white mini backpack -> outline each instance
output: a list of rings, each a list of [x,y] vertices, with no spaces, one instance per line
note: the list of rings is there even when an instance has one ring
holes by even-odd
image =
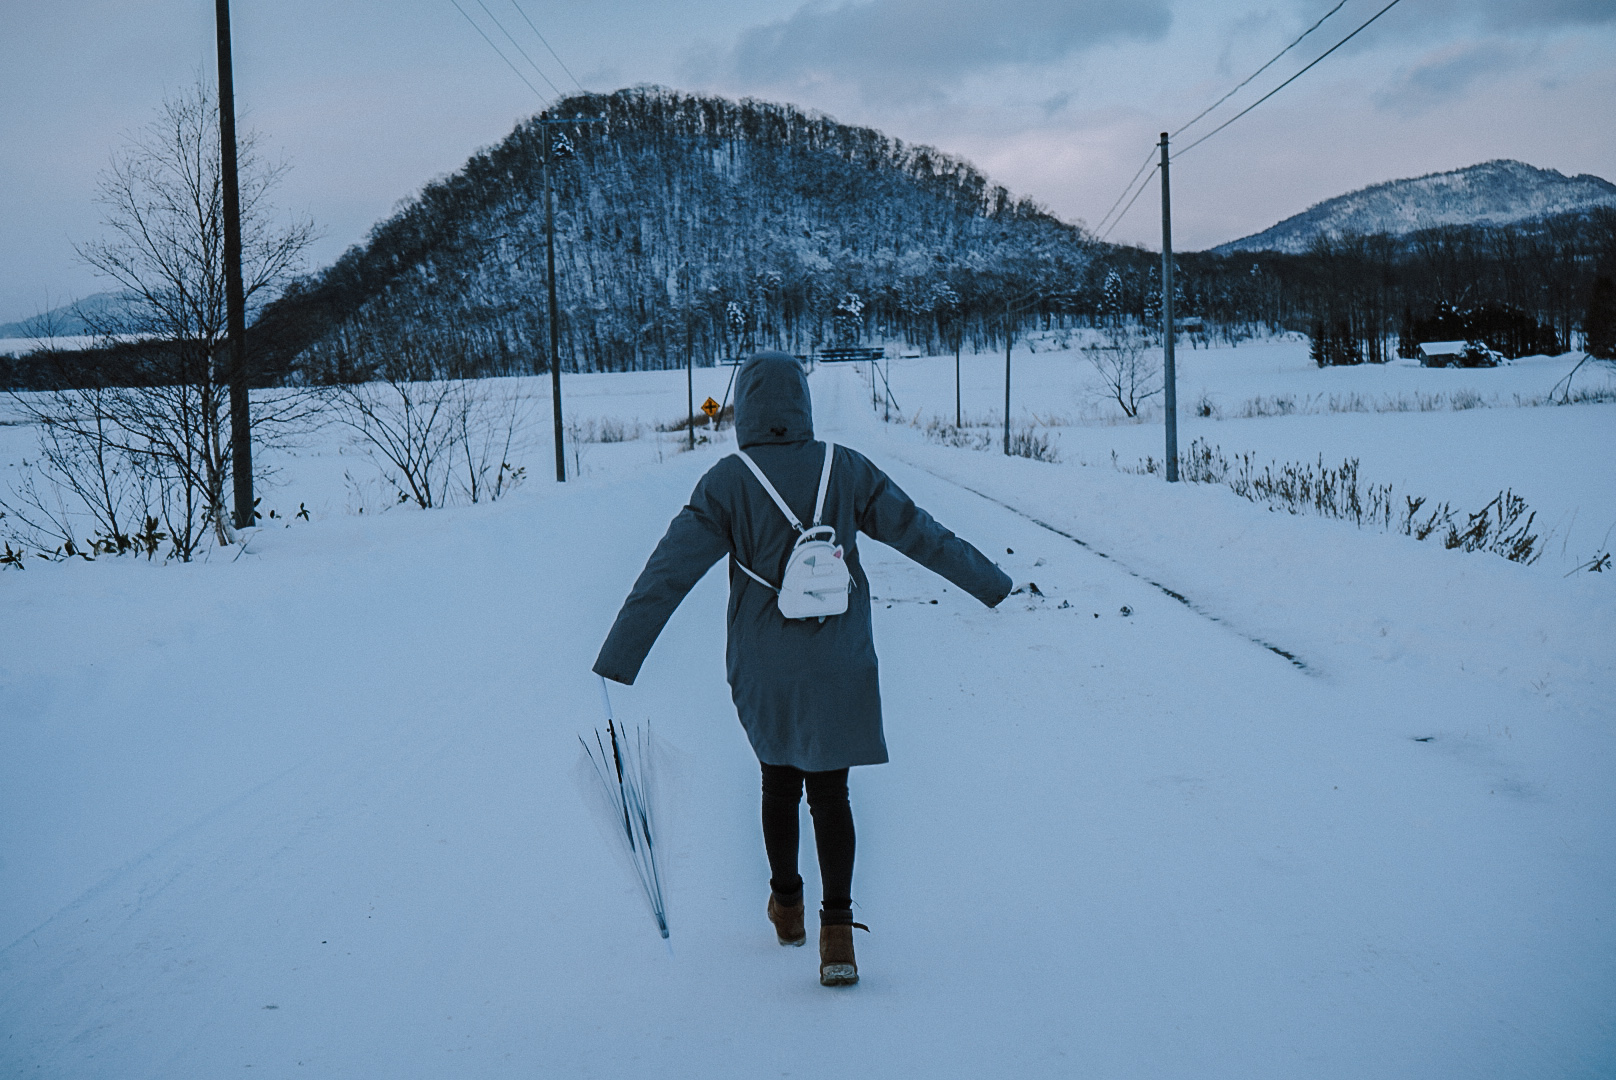
[[[779,610],[786,619],[823,619],[846,612],[853,582],[833,527],[820,524],[833,463],[835,444],[827,442],[814,511],[813,526],[805,528],[755,461],[742,450],[737,453],[799,534],[787,561],[781,585],[777,587],[736,559],[736,563],[747,575],[777,593]]]

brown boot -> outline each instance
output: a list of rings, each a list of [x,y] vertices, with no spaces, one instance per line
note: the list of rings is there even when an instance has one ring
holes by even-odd
[[[857,923],[821,924],[820,945],[821,960],[820,971],[820,981],[823,986],[844,986],[856,984],[859,979],[854,949],[852,932],[855,927],[868,931],[868,927]]]
[[[798,892],[794,903],[781,903],[778,897],[771,892],[767,910],[768,917],[775,928],[779,943],[783,946],[803,946],[806,941],[804,921],[804,906],[802,894]]]

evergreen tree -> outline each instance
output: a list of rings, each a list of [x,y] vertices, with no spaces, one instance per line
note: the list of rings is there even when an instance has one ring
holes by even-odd
[[[1414,318],[1411,308],[1404,306],[1399,326],[1399,335],[1397,355],[1405,359],[1418,359],[1420,355],[1419,344]]]
[[[1616,360],[1616,282],[1609,276],[1601,275],[1596,277],[1590,290],[1588,304],[1584,320],[1584,351],[1589,355],[1599,359]]]
[[[1120,324],[1124,312],[1123,285],[1121,276],[1114,269],[1107,272],[1102,291],[1101,314],[1108,325],[1115,326]]]

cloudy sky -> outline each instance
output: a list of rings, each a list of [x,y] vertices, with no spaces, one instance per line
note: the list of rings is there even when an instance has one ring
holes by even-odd
[[[1331,9],[1337,0],[608,0],[566,5],[547,0],[235,0],[237,107],[271,154],[291,164],[278,203],[315,220],[322,232],[312,263],[327,263],[427,180],[451,171],[543,104],[479,35],[460,5],[547,96],[554,90],[526,65],[501,26],[561,89],[575,85],[529,28],[536,26],[583,87],[601,91],[642,83],[784,100],[965,156],[1016,193],[1031,196],[1068,220],[1099,222],[1162,130],[1179,128]],[[1616,180],[1616,0],[1403,0],[1373,26],[1264,105],[1174,164],[1175,244],[1199,249],[1261,229],[1322,199],[1371,183],[1503,158]],[[0,323],[104,288],[76,259],[73,247],[101,234],[95,179],[122,138],[150,119],[163,97],[214,71],[213,4],[198,0],[0,0]],[[1348,0],[1320,29],[1228,104],[1186,132],[1182,145],[1290,75],[1382,7],[1386,0]],[[1155,245],[1158,219],[1147,195],[1110,236]]]

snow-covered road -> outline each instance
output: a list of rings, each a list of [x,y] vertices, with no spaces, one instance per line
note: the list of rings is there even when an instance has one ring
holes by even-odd
[[[853,370],[822,368],[813,378],[822,431],[865,450],[934,515],[1044,592],[988,610],[866,538],[893,764],[854,772],[862,983],[835,993],[817,986],[814,950],[780,949],[761,913],[766,895],[752,760],[722,682],[723,573],[709,574],[674,617],[636,686],[616,694],[619,716],[651,717],[671,747],[670,953],[585,811],[571,774],[599,706],[588,664],[642,560],[718,447],[608,480],[527,487],[493,507],[345,519],[263,534],[246,560],[209,566],[61,565],[5,581],[13,643],[0,663],[0,824],[6,891],[0,963],[0,1075],[83,1078],[628,1076],[1324,1078],[1601,1077],[1616,1071],[1616,903],[1608,673],[1594,677],[1576,648],[1546,636],[1564,692],[1534,694],[1508,673],[1455,670],[1452,646],[1391,621],[1391,654],[1341,629],[1360,607],[1364,623],[1420,605],[1421,560],[1472,558],[1325,522],[1254,518],[1257,528],[1348,530],[1334,559],[1384,560],[1385,581],[1298,595],[1298,611],[1271,611],[1285,583],[1218,576],[1203,550],[1173,569],[1147,541],[1086,512],[1165,497],[1145,480],[935,447],[875,423]],[[1185,490],[1158,516],[1128,517],[1137,532],[1215,535],[1223,513],[1261,513],[1229,495]],[[1476,588],[1515,588],[1517,567],[1467,563]],[[1103,558],[1023,516],[1102,542]],[[1257,642],[1295,652],[1302,670]],[[1143,577],[1185,593],[1195,611]]]

